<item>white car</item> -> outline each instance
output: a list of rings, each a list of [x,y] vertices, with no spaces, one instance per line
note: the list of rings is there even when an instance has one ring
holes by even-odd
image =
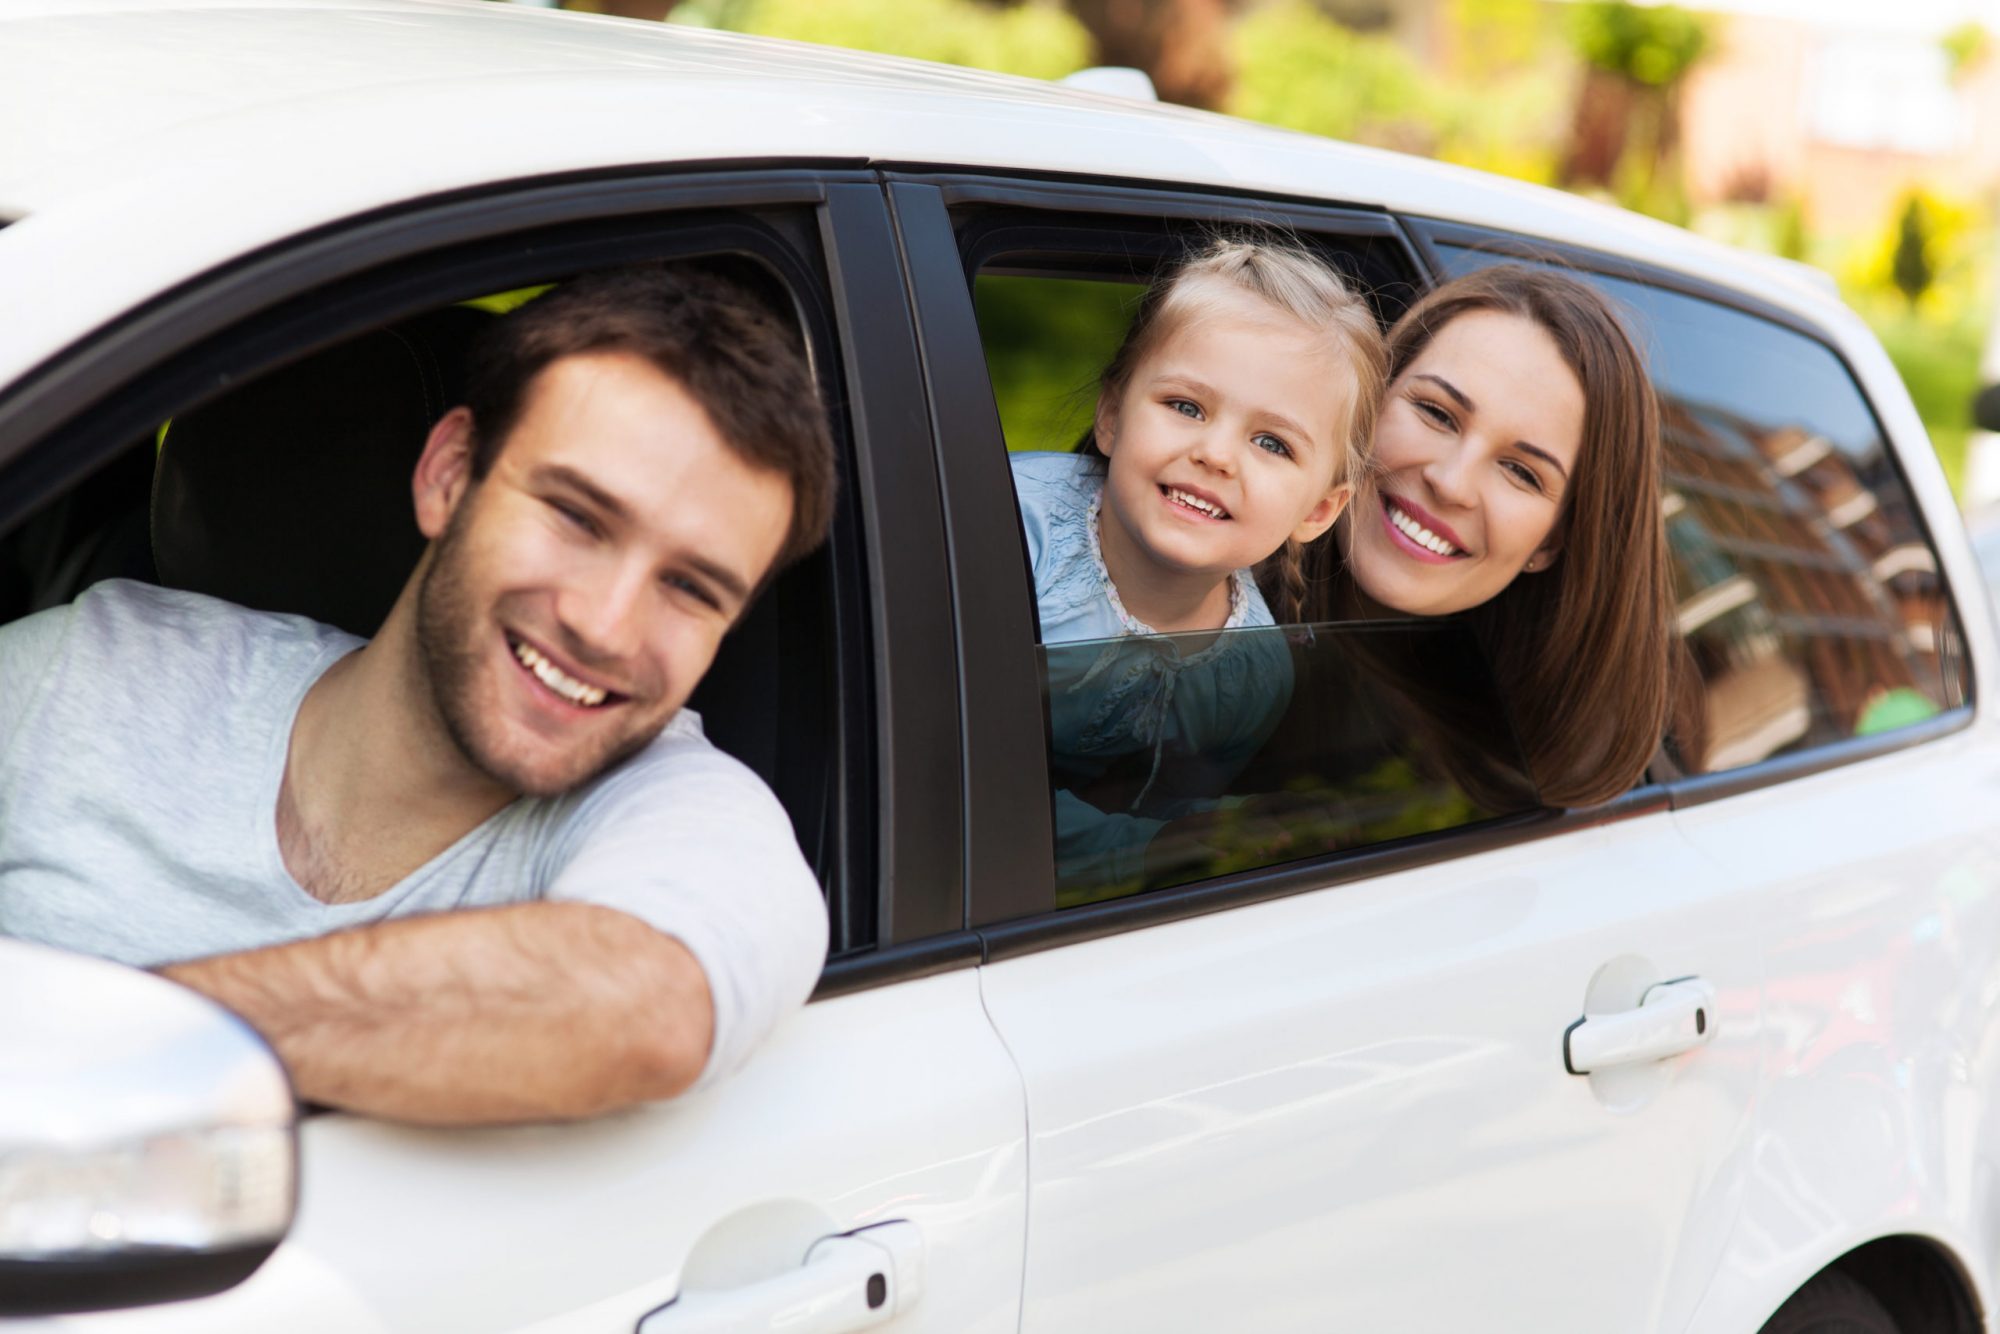
[[[581,1124],[417,1130],[316,1109],[297,1120],[295,1218],[289,1100],[254,1040],[164,983],[114,966],[0,941],[0,1313],[60,1331],[505,1331],[581,1334],[737,1329],[1079,1334],[1113,1331],[1971,1331],[2000,1325],[2000,724],[1977,688],[2000,664],[1980,574],[1911,401],[1863,324],[1809,278],[1626,213],[1466,171],[1092,91],[696,30],[446,0],[0,0],[0,621],[123,573],[369,628],[418,540],[407,514],[407,437],[371,425],[449,402],[451,356],[481,301],[601,265],[692,256],[752,275],[798,314],[846,460],[834,540],[769,593],[696,699],[711,733],[773,782],[829,895],[835,943],[818,995],[731,1081],[695,1096]],[[1635,311],[1669,407],[1668,510],[1684,629],[1705,675],[1708,749],[1602,808],[1568,812],[1450,792],[1387,738],[1364,817],[1320,848],[1137,894],[1057,883],[1037,627],[1006,448],[1055,438],[1035,409],[1091,379],[1108,315],[1190,233],[1244,219],[1276,220],[1360,278],[1386,318],[1437,278],[1501,255],[1574,264]]]

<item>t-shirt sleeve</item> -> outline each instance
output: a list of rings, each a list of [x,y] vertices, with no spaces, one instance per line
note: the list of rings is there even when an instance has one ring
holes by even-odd
[[[8,744],[9,736],[18,734],[16,728],[7,724],[26,719],[35,701],[48,686],[50,676],[74,617],[69,605],[51,608],[0,626],[0,769],[12,762]]]
[[[549,900],[589,902],[622,910],[673,936],[689,949],[704,971],[715,1011],[712,1048],[696,1087],[704,1087],[738,1068],[781,1018],[802,1006],[817,981],[827,949],[827,915],[821,888],[797,847],[789,818],[775,796],[749,769],[695,734],[671,733],[589,792],[559,832],[553,850],[558,866],[544,894]]]

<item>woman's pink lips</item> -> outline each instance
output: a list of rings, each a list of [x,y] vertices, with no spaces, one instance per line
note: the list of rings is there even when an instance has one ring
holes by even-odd
[[[1426,563],[1445,564],[1463,558],[1465,551],[1464,544],[1450,528],[1420,508],[1398,497],[1383,494],[1381,519],[1384,530],[1395,545],[1413,558]],[[1392,505],[1459,549],[1460,554],[1441,555],[1417,543],[1395,525],[1390,516],[1389,510]]]

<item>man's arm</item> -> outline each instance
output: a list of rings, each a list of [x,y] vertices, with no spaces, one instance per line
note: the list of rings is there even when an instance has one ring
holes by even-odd
[[[511,1122],[585,1116],[679,1093],[698,1078],[708,1057],[715,1015],[706,978],[695,958],[678,940],[619,910],[576,902],[538,902],[396,920],[287,944],[167,966],[161,972],[233,1009],[275,1046],[303,1099],[406,1122],[447,1124]]]

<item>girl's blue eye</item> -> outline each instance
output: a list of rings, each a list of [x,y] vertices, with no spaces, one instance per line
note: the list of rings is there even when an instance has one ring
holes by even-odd
[[[1187,399],[1168,399],[1168,405],[1183,416],[1193,419],[1199,419],[1201,415],[1200,407]]]
[[[1269,433],[1261,433],[1253,437],[1253,442],[1269,453],[1287,458],[1292,457],[1293,452],[1290,446],[1281,438]]]

